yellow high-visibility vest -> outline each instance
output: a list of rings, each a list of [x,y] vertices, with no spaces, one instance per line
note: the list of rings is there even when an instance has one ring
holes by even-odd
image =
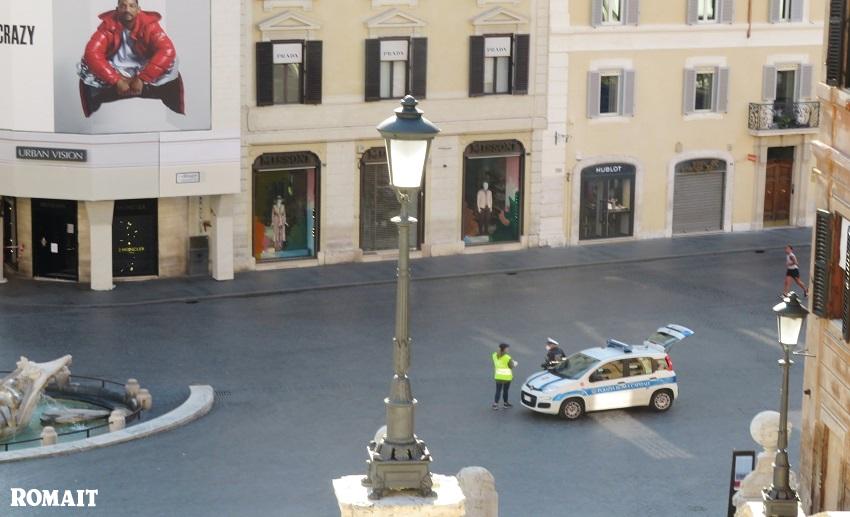
[[[504,381],[511,381],[513,377],[512,369],[510,367],[511,356],[507,354],[503,354],[500,358],[497,352],[493,352],[492,357],[494,368],[494,376],[495,380]]]

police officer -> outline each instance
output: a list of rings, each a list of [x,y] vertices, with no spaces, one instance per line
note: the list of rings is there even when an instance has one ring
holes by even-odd
[[[559,346],[558,342],[549,336],[546,341],[546,350],[547,350],[545,362],[541,366],[545,369],[550,368],[556,365],[565,358],[565,354]]]
[[[499,350],[491,355],[494,368],[494,377],[496,384],[496,390],[492,409],[495,410],[499,409],[498,402],[501,394],[503,401],[503,408],[509,408],[513,406],[508,401],[508,392],[513,376],[513,368],[517,366],[517,362],[513,360],[508,353],[509,345],[502,342],[499,346]]]

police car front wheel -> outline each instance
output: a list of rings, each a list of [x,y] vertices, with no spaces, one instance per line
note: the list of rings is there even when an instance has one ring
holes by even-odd
[[[560,415],[567,420],[575,420],[581,417],[585,411],[583,400],[576,398],[566,400],[561,404]]]
[[[657,412],[662,412],[667,410],[673,405],[673,394],[668,390],[658,390],[651,396],[650,407]]]

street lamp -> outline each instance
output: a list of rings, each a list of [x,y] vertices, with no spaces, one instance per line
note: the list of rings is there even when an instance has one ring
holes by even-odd
[[[800,303],[796,293],[792,291],[785,295],[782,302],[772,308],[777,316],[778,338],[784,352],[784,358],[779,361],[783,374],[781,393],[780,419],[778,432],[777,449],[773,465],[773,480],[771,485],[763,490],[763,498],[766,515],[772,517],[796,517],[798,513],[798,496],[790,485],[790,467],[787,450],[788,444],[787,425],[789,396],[789,372],[791,364],[791,349],[797,345],[801,328],[809,312]]]
[[[425,443],[414,434],[414,410],[417,402],[413,397],[407,373],[410,365],[409,306],[409,231],[411,222],[417,222],[408,215],[408,205],[420,187],[431,142],[441,130],[422,116],[422,111],[416,108],[417,100],[408,94],[401,102],[402,107],[395,110],[395,115],[388,118],[377,127],[385,142],[391,184],[400,203],[400,215],[392,219],[399,227],[399,248],[393,356],[394,373],[389,396],[384,401],[386,408],[386,434],[368,444],[368,474],[362,481],[363,486],[371,488],[369,498],[378,500],[389,490],[415,489],[423,496],[433,495],[429,465],[432,459]]]

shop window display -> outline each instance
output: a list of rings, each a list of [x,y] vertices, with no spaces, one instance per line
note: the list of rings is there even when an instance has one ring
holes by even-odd
[[[254,177],[253,222],[253,253],[256,261],[311,257],[316,255],[318,238],[318,217],[316,199],[317,172],[315,167],[299,169],[285,169],[255,170]]]
[[[633,235],[634,217],[634,192],[635,166],[628,164],[602,164],[582,169],[579,239],[583,240],[604,238],[627,237]]]
[[[522,146],[517,142],[490,142],[474,143],[467,149],[464,174],[464,188],[462,214],[463,224],[463,240],[468,245],[518,241],[521,233],[522,201]],[[515,154],[507,156],[493,156],[500,151],[508,150]]]

